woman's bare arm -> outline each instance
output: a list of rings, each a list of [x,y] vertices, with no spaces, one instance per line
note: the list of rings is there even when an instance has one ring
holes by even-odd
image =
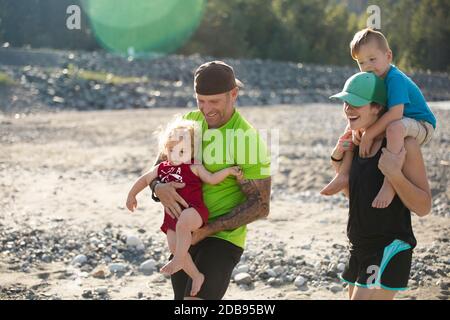
[[[341,172],[343,162],[347,160],[346,164],[351,163],[351,159],[348,159],[348,157],[353,157],[353,154],[348,152],[353,151],[354,145],[352,141],[351,142],[352,132],[347,125],[345,133],[340,137],[337,143],[332,152],[331,157],[335,159],[342,159],[339,161],[330,160],[336,174]],[[345,187],[342,191],[347,198],[349,197],[349,188]],[[344,143],[347,145],[344,147]]]

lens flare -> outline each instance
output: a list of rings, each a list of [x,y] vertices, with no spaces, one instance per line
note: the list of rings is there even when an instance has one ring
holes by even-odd
[[[195,31],[199,25],[204,12],[205,0],[134,0],[130,1],[118,0],[83,0],[82,4],[84,11],[88,16],[94,33],[100,44],[109,51],[131,56],[159,55],[172,53],[185,43]]]

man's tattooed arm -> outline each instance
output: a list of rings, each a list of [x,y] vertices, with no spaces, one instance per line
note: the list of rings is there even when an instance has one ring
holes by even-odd
[[[268,216],[270,209],[271,177],[258,180],[242,180],[238,182],[243,192],[247,197],[247,201],[234,208],[230,213],[220,216],[214,221],[206,225],[208,234],[211,235],[223,230],[233,229],[252,222],[258,219],[263,218]]]

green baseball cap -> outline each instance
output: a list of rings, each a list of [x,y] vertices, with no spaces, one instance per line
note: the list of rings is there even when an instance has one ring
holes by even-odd
[[[383,80],[371,72],[359,72],[350,77],[345,83],[343,90],[340,93],[330,96],[330,98],[337,98],[355,107],[360,107],[368,104],[372,102],[375,102],[385,106],[387,101],[387,93],[385,84]]]

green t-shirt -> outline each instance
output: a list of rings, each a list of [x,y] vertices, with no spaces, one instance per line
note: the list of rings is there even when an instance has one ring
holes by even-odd
[[[221,127],[216,129],[209,129],[203,115],[200,111],[194,111],[184,115],[183,119],[196,121],[202,129],[202,146],[198,148],[198,155],[204,166],[209,172],[216,172],[225,168],[238,165],[242,168],[245,179],[263,179],[270,176],[270,158],[266,144],[256,129],[245,120],[236,109],[229,121]],[[205,204],[209,210],[209,222],[213,221],[220,216],[228,213],[238,205],[246,201],[246,196],[241,190],[234,176],[228,176],[224,181],[216,185],[203,184],[203,195]],[[221,231],[212,236],[226,240],[244,249],[247,229],[245,225],[232,230]]]

